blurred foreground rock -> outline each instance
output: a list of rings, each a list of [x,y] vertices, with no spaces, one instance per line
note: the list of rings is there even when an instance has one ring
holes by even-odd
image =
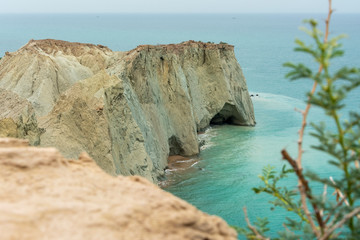
[[[116,239],[131,240],[192,239],[196,240],[237,239],[235,231],[219,218],[205,214],[185,202],[162,190],[145,179],[137,176],[126,177],[120,176],[114,177],[104,173],[86,153],[81,154],[78,160],[67,160],[54,148],[43,148],[29,147],[27,141],[7,138],[1,138],[0,146],[0,239]]]

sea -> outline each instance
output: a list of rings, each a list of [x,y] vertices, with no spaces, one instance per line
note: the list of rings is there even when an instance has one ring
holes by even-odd
[[[302,62],[315,66],[315,62],[304,54],[292,51],[295,46],[294,40],[298,38],[310,43],[309,37],[298,28],[305,25],[302,20],[312,18],[319,21],[319,27],[323,28],[327,14],[169,14],[4,14],[0,15],[0,57],[6,53],[15,51],[32,39],[44,39],[49,38],[70,41],[105,45],[115,51],[126,51],[142,44],[166,44],[192,40],[217,43],[221,41],[234,45],[236,57],[241,66],[247,81],[247,85],[252,97],[257,125],[253,127],[243,127],[227,125],[221,126],[212,126],[199,136],[205,143],[199,155],[190,160],[194,162],[189,169],[180,169],[167,172],[167,184],[163,189],[185,200],[208,214],[220,216],[232,225],[246,227],[243,210],[246,205],[251,222],[266,216],[269,220],[270,235],[274,236],[282,228],[282,224],[291,214],[268,204],[273,199],[265,194],[255,194],[251,188],[262,185],[259,176],[265,166],[273,166],[279,170],[285,163],[281,158],[280,150],[287,149],[294,157],[297,153],[298,131],[302,120],[299,111],[305,107],[306,93],[312,88],[312,82],[308,80],[290,81],[284,77],[288,70],[281,65],[286,62]],[[331,20],[330,37],[345,33],[347,37],[341,40],[346,54],[332,63],[331,67],[332,71],[343,66],[360,67],[360,14],[343,14],[335,12]],[[305,132],[303,161],[305,170],[312,170],[325,177],[339,175],[336,169],[327,164],[330,157],[311,148],[317,141],[308,134],[314,130],[309,126]],[[360,91],[356,90],[347,99],[346,108],[342,113],[342,118],[346,118],[348,110],[359,111],[360,101]],[[309,118],[310,122],[324,121],[331,127],[332,123],[324,114],[321,109],[311,108]],[[296,189],[296,179],[290,177],[282,184]],[[322,192],[322,187],[314,184],[315,191]]]

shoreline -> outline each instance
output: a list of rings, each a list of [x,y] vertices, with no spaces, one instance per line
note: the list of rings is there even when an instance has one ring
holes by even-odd
[[[182,176],[186,174],[191,173],[195,171],[204,171],[205,169],[201,167],[193,167],[196,165],[203,159],[199,156],[201,152],[209,147],[213,146],[211,140],[214,136],[211,130],[214,128],[210,126],[202,131],[197,133],[199,142],[200,151],[198,155],[190,156],[174,155],[168,156],[168,164],[165,170],[165,179],[159,182],[159,187],[165,190],[166,188],[178,183]]]

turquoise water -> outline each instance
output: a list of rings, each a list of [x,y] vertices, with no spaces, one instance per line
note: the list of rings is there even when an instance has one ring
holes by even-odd
[[[203,211],[221,216],[231,224],[245,226],[242,207],[246,205],[253,220],[256,216],[268,216],[272,221],[272,229],[278,230],[286,213],[279,211],[271,212],[267,195],[256,195],[250,190],[259,184],[258,176],[264,166],[270,164],[278,167],[282,165],[280,152],[283,147],[294,153],[296,149],[297,132],[301,121],[301,115],[293,110],[304,107],[305,92],[311,88],[310,83],[306,81],[290,82],[284,78],[286,71],[281,65],[287,61],[310,61],[306,57],[292,51],[295,37],[306,38],[298,29],[303,18],[315,17],[320,20],[325,19],[326,15],[268,15],[254,14],[210,15],[206,14],[194,15],[125,15],[101,14],[73,15],[0,15],[0,53],[1,57],[6,51],[15,51],[31,39],[53,38],[57,39],[106,45],[114,50],[125,51],[142,44],[176,43],[188,40],[196,40],[218,42],[222,41],[235,45],[235,54],[244,72],[250,91],[260,95],[253,98],[257,127],[247,127],[225,126],[210,128],[203,137],[208,141],[199,157],[200,161],[189,170],[181,173],[173,171],[169,176],[174,183],[165,189],[193,204]],[[347,65],[360,67],[360,15],[350,15],[334,14],[331,31],[332,34],[348,33],[349,37],[344,40],[346,56],[334,63],[335,67]],[[310,149],[309,145],[314,144],[314,139],[305,137],[306,151],[304,155],[305,165],[325,176],[332,175],[334,170],[325,164],[326,157]],[[348,103],[348,109],[359,110],[360,96],[358,91],[351,94]],[[326,120],[319,109],[311,109],[310,121]],[[290,179],[286,184],[295,187],[296,181]]]
[[[231,225],[246,226],[242,209],[246,205],[249,216],[253,221],[258,217],[269,217],[271,230],[276,231],[281,229],[281,224],[288,213],[281,210],[272,211],[268,202],[271,198],[264,194],[256,194],[250,189],[262,185],[258,177],[264,166],[271,165],[281,169],[284,163],[279,152],[285,147],[290,153],[296,153],[297,132],[301,123],[300,114],[294,111],[294,107],[303,108],[303,101],[289,97],[266,93],[259,93],[259,98],[252,98],[256,111],[257,123],[256,127],[240,127],[230,125],[213,127],[207,131],[203,137],[208,141],[199,157],[199,162],[192,167],[195,171],[176,171],[168,172],[168,177],[173,183],[166,190],[190,202],[202,210],[211,214],[219,215],[228,221]],[[315,143],[314,139],[306,137],[305,142],[304,164],[323,176],[327,176],[335,171],[329,166],[324,165],[323,154],[311,151],[310,145]],[[298,181],[293,178],[288,178],[285,184],[289,187],[296,187]],[[312,110],[319,117],[324,118],[318,109]]]

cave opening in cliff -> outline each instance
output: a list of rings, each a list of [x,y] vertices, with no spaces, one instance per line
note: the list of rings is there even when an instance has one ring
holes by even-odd
[[[182,148],[179,140],[178,137],[177,137],[173,135],[168,139],[169,149],[169,156],[177,155],[181,155],[184,152]]]
[[[231,124],[232,125],[243,125],[239,122],[241,122],[240,114],[238,112],[235,105],[232,105],[228,103],[225,103],[222,109],[211,119],[210,124],[213,125]]]

